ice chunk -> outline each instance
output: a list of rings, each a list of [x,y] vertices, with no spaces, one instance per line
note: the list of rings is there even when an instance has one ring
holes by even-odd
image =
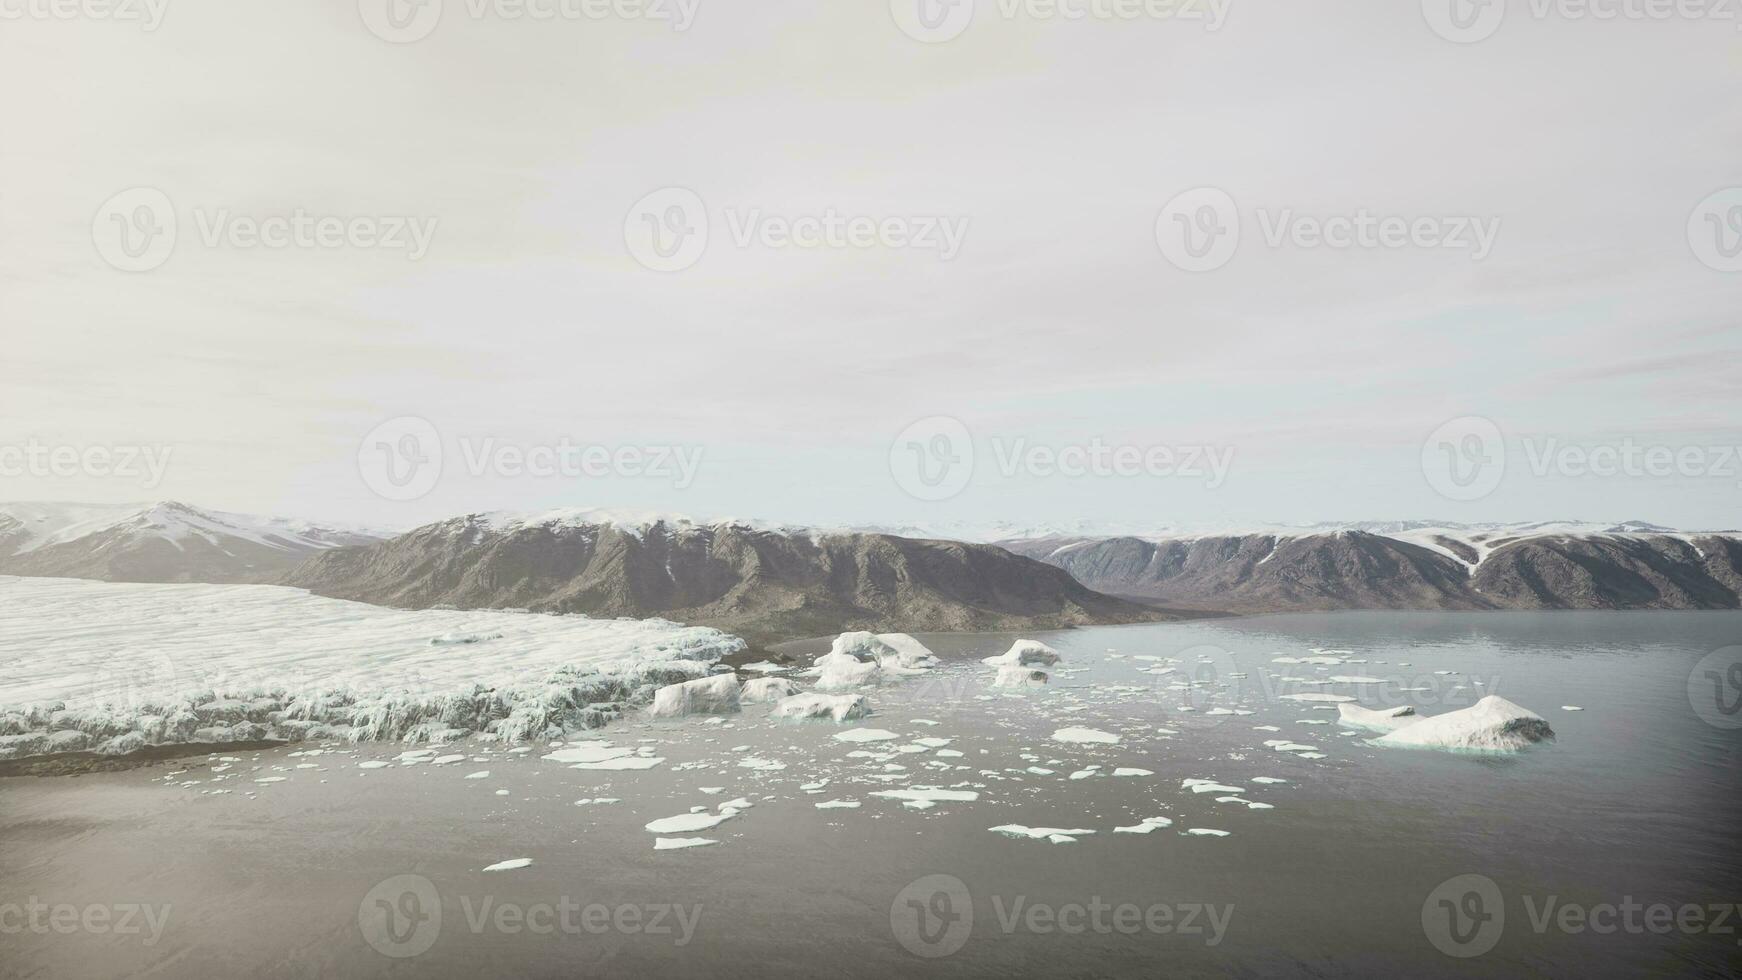
[[[710,813],[706,811],[691,813],[655,820],[644,825],[646,830],[658,834],[694,832],[709,829],[737,816],[738,810],[724,807],[720,813]]]
[[[595,741],[591,742],[573,743],[566,747],[542,756],[543,760],[567,764],[590,764],[632,755],[634,750],[625,746],[615,746],[607,741]]]
[[[1059,663],[1061,658],[1057,651],[1038,641],[1019,639],[1002,655],[985,658],[982,663],[995,666],[1042,667]]]
[[[1046,686],[1049,682],[1049,675],[1045,671],[1028,667],[1011,665],[1001,665],[991,684],[996,688],[1022,688]]]
[[[871,713],[869,702],[865,696],[848,694],[834,695],[807,693],[784,698],[777,703],[772,713],[772,717],[802,720],[818,720],[827,719],[841,722],[862,718]]]
[[[928,787],[916,787],[907,789],[876,791],[868,794],[872,796],[914,802],[934,803],[939,802],[970,802],[978,800],[979,795],[976,791],[943,789]]]
[[[658,718],[676,718],[694,715],[717,715],[734,713],[740,710],[740,686],[734,674],[727,673],[666,686],[659,689],[649,710],[650,716]]]
[[[1011,824],[989,828],[991,832],[1011,837],[1033,839],[1045,839],[1055,843],[1075,842],[1076,837],[1095,834],[1096,830],[1079,828],[1075,829],[1037,827],[1033,828],[1021,825]]]
[[[531,858],[517,858],[501,861],[481,869],[486,872],[513,870],[524,868],[529,866],[533,863]]]
[[[1356,701],[1354,697],[1344,695],[1317,693],[1300,693],[1280,696],[1284,700],[1291,700],[1301,702],[1341,703]]]
[[[601,771],[644,771],[657,767],[665,761],[663,757],[626,756],[570,765],[571,769]]]
[[[818,691],[835,692],[880,684],[883,679],[882,669],[876,661],[861,661],[845,654],[831,653],[819,659],[819,674],[816,686]]]
[[[1490,753],[1514,752],[1541,741],[1555,739],[1552,729],[1542,717],[1498,696],[1490,695],[1481,699],[1472,707],[1426,718],[1373,740],[1371,744],[1384,747],[1429,748],[1461,752]]]
[[[1385,732],[1389,732],[1421,720],[1412,706],[1405,705],[1386,709],[1369,709],[1353,704],[1339,704],[1340,723],[1346,726]]]
[[[797,684],[786,678],[760,678],[747,681],[743,684],[739,700],[745,703],[757,703],[772,702],[799,694],[800,690]]]
[[[857,801],[845,800],[830,800],[816,803],[815,808],[820,809],[858,808],[862,805]]]
[[[1185,831],[1188,834],[1196,836],[1203,836],[1224,837],[1229,836],[1229,832],[1221,830],[1205,828],[1190,828]]]
[[[491,774],[491,770],[480,770],[467,774],[464,778],[468,780],[477,780],[489,778]]]
[[[1182,780],[1182,788],[1187,789],[1199,794],[1212,792],[1233,793],[1241,793],[1245,790],[1241,787],[1221,784],[1211,780],[1193,778]]]
[[[1114,769],[1112,775],[1116,777],[1142,777],[1155,775],[1153,771],[1145,769],[1132,767],[1120,767]]]
[[[1094,729],[1081,727],[1072,727],[1057,730],[1051,734],[1051,738],[1056,741],[1067,743],[1086,744],[1117,744],[1120,740],[1118,735]]]
[[[1162,817],[1149,817],[1143,819],[1139,824],[1131,826],[1116,826],[1113,832],[1147,834],[1153,832],[1154,830],[1171,826],[1173,822],[1170,818]]]
[[[669,838],[661,837],[656,839],[654,847],[656,851],[681,849],[718,844],[717,840],[697,837],[679,838]]]
[[[839,741],[855,743],[862,743],[895,740],[901,738],[896,733],[881,729],[859,728],[837,733],[832,737]]]

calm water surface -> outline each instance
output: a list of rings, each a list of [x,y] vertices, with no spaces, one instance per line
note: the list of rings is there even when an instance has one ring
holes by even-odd
[[[877,715],[846,726],[773,724],[758,706],[727,723],[619,724],[600,734],[667,760],[646,772],[584,771],[474,740],[455,747],[467,761],[361,770],[359,761],[392,759],[401,747],[367,746],[292,758],[290,748],[242,756],[220,775],[205,757],[115,774],[0,782],[0,902],[151,907],[163,926],[157,936],[88,928],[34,930],[0,914],[0,975],[25,977],[610,976],[1505,976],[1736,975],[1742,968],[1742,922],[1722,909],[1742,901],[1742,731],[1709,724],[1690,702],[1690,673],[1711,652],[1742,641],[1742,615],[1725,613],[1375,614],[1276,617],[1037,634],[1067,658],[1049,689],[1017,697],[989,691],[979,657],[1004,651],[1010,636],[925,636],[949,666],[873,695]],[[1285,694],[1345,693],[1372,707],[1409,703],[1432,715],[1495,693],[1544,715],[1559,737],[1513,757],[1479,757],[1380,749],[1335,724],[1336,713]],[[716,845],[656,853],[644,823],[739,797],[755,806],[701,835]],[[1593,931],[1578,916],[1625,903],[1700,906],[1711,928],[1682,928]],[[953,787],[979,796],[918,811],[870,793],[909,786]],[[988,831],[1005,824],[1097,831],[1068,843],[1012,838]],[[1274,808],[1254,809],[1181,788],[1186,778],[1214,779]],[[1118,734],[1118,745],[1060,744],[1050,734],[1067,726]],[[890,730],[896,742],[848,743],[831,736],[854,726]],[[1337,665],[1275,663],[1315,649],[1346,651]],[[1111,829],[1165,816],[1173,825],[1140,836]],[[1278,738],[1316,747],[1322,760],[1265,747]],[[385,921],[384,896],[398,931],[367,936],[359,920]],[[526,869],[484,873],[487,864],[531,857]],[[817,809],[831,799],[859,802],[858,809]],[[1118,766],[1154,775],[1111,776]]]

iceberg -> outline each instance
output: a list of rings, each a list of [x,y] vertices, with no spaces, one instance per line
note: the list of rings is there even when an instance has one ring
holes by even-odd
[[[841,722],[863,718],[872,712],[866,696],[849,694],[833,695],[809,693],[786,697],[777,702],[772,713],[775,718],[802,720],[820,720],[825,719]]]
[[[657,691],[649,711],[651,718],[679,718],[694,715],[714,715],[735,713],[740,710],[741,690],[735,675],[728,673],[666,686]]]
[[[1338,704],[1340,723],[1346,726],[1373,730],[1383,732],[1389,732],[1421,720],[1413,707],[1405,705],[1387,709],[1369,709],[1353,704]]]
[[[1046,671],[1015,665],[1003,665],[999,669],[992,683],[992,687],[1015,689],[1046,686],[1049,682],[1049,676]]]
[[[880,684],[883,678],[882,669],[876,660],[862,661],[845,653],[830,652],[817,660],[819,674],[816,686],[818,691],[835,692]]]
[[[986,658],[981,662],[994,666],[1015,666],[1024,667],[1049,666],[1059,663],[1061,658],[1057,651],[1038,641],[1019,639],[1002,655]]]
[[[744,682],[740,694],[740,700],[745,703],[761,703],[777,701],[800,693],[800,688],[792,681],[786,678],[758,678]]]
[[[1424,748],[1476,753],[1511,753],[1556,736],[1551,727],[1542,717],[1498,696],[1490,695],[1481,699],[1472,707],[1427,718],[1372,740],[1370,744],[1383,747]]]

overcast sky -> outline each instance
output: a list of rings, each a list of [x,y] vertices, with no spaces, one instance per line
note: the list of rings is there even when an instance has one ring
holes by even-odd
[[[1179,525],[1402,518],[1647,520],[1698,528],[1738,526],[1742,464],[1720,448],[1742,445],[1742,191],[1742,74],[1742,36],[1734,19],[1596,20],[1517,4],[1475,44],[1441,37],[1415,0],[1232,0],[1206,18],[1067,19],[1006,0],[982,0],[969,22],[916,19],[907,0],[673,0],[650,16],[515,18],[518,5],[452,0],[386,20],[385,0],[127,0],[145,21],[56,16],[39,0],[0,0],[0,380],[0,499],[119,501],[173,497],[216,508],[401,526],[472,510],[601,505],[808,522],[1109,521]],[[480,452],[565,446],[674,447],[694,472],[616,454],[610,471],[534,477]],[[41,461],[56,447],[145,447],[170,453],[159,483],[81,459],[74,473]],[[1331,248],[1313,236],[1318,220],[1365,215],[1414,228],[1404,243]],[[1679,452],[1673,472],[1590,475],[1565,448]],[[871,219],[872,241],[787,246],[783,221],[833,215]],[[340,239],[249,247],[252,223],[297,216],[343,219]],[[1196,260],[1168,236],[1227,226],[1203,202],[1232,202],[1239,248]],[[1126,472],[1054,473],[1032,448],[1125,450]],[[440,445],[437,477],[383,486],[379,469],[426,453],[431,431]],[[652,228],[693,230],[697,200],[708,232],[669,256],[647,251]],[[1423,456],[1460,470],[1450,485]]]

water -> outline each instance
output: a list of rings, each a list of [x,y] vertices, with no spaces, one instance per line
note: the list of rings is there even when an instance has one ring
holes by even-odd
[[[1742,967],[1742,858],[1737,849],[1742,732],[1709,725],[1690,705],[1689,676],[1703,656],[1742,639],[1742,613],[1348,613],[1085,630],[1037,636],[1064,653],[1068,669],[1048,690],[1014,698],[987,692],[978,658],[1003,651],[1010,636],[924,636],[951,665],[873,696],[878,714],[854,725],[951,740],[947,751],[855,759],[832,725],[776,725],[754,707],[728,725],[628,723],[603,734],[667,759],[647,773],[580,771],[476,742],[459,748],[486,761],[359,771],[358,760],[392,758],[399,745],[290,759],[288,749],[245,755],[216,783],[204,758],[110,775],[0,781],[0,901],[151,906],[165,916],[159,939],[80,927],[65,935],[0,926],[0,975],[41,976],[534,976],[1638,975],[1734,976]],[[1335,725],[1336,713],[1281,697],[1301,690],[1357,694],[1371,708],[1409,702],[1432,715],[1494,692],[1547,717],[1559,738],[1511,757],[1473,757],[1375,748]],[[719,846],[655,853],[645,822],[742,796],[756,806],[709,831]],[[1682,928],[1632,912],[1637,931],[1576,929],[1580,915],[1625,903],[1701,908],[1706,925]],[[917,812],[869,793],[908,784],[971,788],[980,798]],[[1275,807],[1258,811],[1181,789],[1182,778],[1215,778]],[[368,942],[358,918],[386,888],[402,931]],[[1010,839],[987,828],[1008,824],[1097,830],[1073,843]],[[1070,725],[1120,734],[1118,746],[1058,744],[1048,736]],[[1339,666],[1274,664],[1316,647],[1351,651]],[[565,905],[600,907],[604,925],[541,919]],[[1284,738],[1320,747],[1320,761],[1271,751],[1262,742]],[[695,915],[688,935],[646,929],[653,916],[675,929],[676,905]],[[1110,832],[1156,815],[1174,824],[1146,835]],[[1177,659],[1175,674],[1144,674],[1138,655]],[[1301,685],[1347,674],[1381,677],[1384,685]],[[514,856],[534,859],[526,870],[483,874],[483,866]],[[1110,777],[1115,765],[1153,770],[1153,777]],[[747,757],[783,763],[775,772],[739,767]],[[859,809],[816,810],[828,799],[858,800]],[[1224,829],[1226,838],[1184,836],[1186,827]],[[623,802],[574,806],[603,795]]]

